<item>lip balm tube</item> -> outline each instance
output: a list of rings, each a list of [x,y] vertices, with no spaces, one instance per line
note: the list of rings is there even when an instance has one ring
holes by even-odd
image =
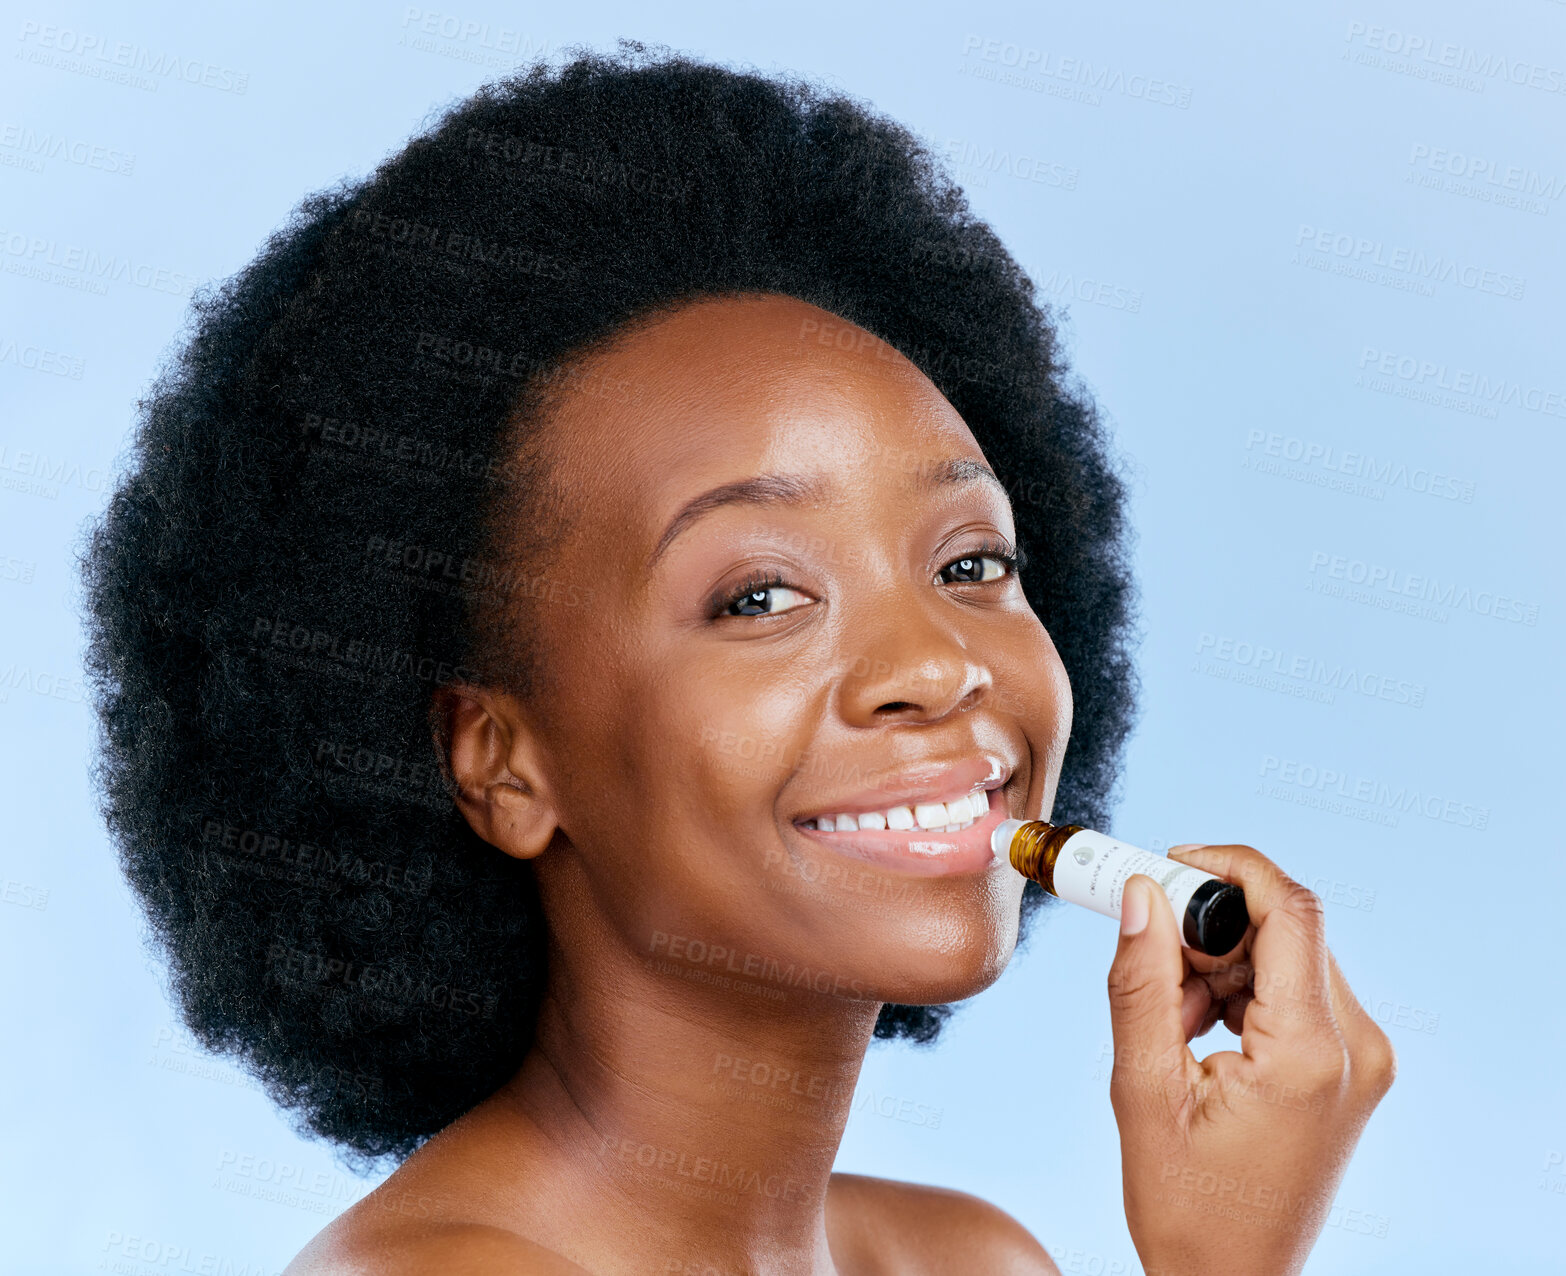
[[[1045,821],[1002,820],[992,833],[991,846],[996,858],[1037,883],[1052,895],[1119,920],[1125,881],[1139,872],[1159,883],[1179,920],[1182,944],[1203,954],[1222,955],[1233,950],[1243,937],[1250,920],[1241,888],[1204,871],[1118,841],[1080,825],[1055,826]]]

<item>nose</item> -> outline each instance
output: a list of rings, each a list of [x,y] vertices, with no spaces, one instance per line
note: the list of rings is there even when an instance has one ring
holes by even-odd
[[[904,594],[877,617],[858,618],[849,630],[860,637],[842,683],[842,715],[850,725],[873,726],[893,721],[935,722],[979,704],[993,683],[988,665],[973,656],[964,630],[973,618],[948,607],[918,603]]]

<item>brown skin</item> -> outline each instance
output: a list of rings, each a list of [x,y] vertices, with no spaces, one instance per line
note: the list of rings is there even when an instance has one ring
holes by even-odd
[[[1396,1076],[1396,1055],[1387,1037],[1350,991],[1325,941],[1323,902],[1251,847],[1191,845],[1173,847],[1168,856],[1242,885],[1252,925],[1234,951],[1218,959],[1182,948],[1169,900],[1150,878],[1136,874],[1127,885],[1144,896],[1136,911],[1147,921],[1138,934],[1123,933],[1134,909],[1128,899],[1123,909],[1122,934],[1108,980],[1115,1047],[1110,1097],[1121,1134],[1124,1193],[1128,1224],[1148,1276],[1246,1276],[1301,1271],[1364,1126]],[[1215,1052],[1198,1062],[1186,1043],[1221,1021],[1240,1038],[1241,1050]]]
[[[1012,768],[1000,797],[1012,817],[1049,815],[1071,721],[1070,689],[1056,651],[1015,578],[993,559],[982,581],[951,567],[992,538],[1015,548],[1015,524],[1003,491],[982,481],[925,489],[921,477],[942,461],[985,459],[964,421],[915,366],[854,326],[793,298],[758,294],[686,304],[591,357],[604,383],[637,387],[626,400],[568,392],[547,423],[554,474],[574,512],[566,542],[542,569],[559,587],[539,618],[547,691],[527,701],[474,685],[441,693],[465,818],[499,851],[532,861],[549,927],[549,978],[535,1042],[512,1081],[443,1131],[318,1236],[287,1271],[293,1276],[357,1272],[694,1273],[877,1276],[881,1273],[1056,1274],[1045,1249],[1007,1213],[962,1192],[831,1172],[880,1004],[950,1002],[974,995],[997,979],[1015,947],[1023,878],[1000,869],[920,877],[824,852],[790,822],[847,794],[893,782],[900,767],[990,755]],[[1117,1003],[1117,1039],[1166,1042],[1171,996],[1180,1048],[1210,1015],[1209,996],[1245,988],[1250,967],[1184,969],[1177,938],[1156,919],[1116,960],[1139,984]],[[1195,1262],[1200,1236],[1233,1234],[1211,1216],[1150,1202],[1141,1186],[1185,1135],[1167,1112],[1115,1101],[1123,1139],[1141,1160],[1127,1169],[1128,1216],[1145,1261]],[[701,515],[648,571],[648,558],[677,509],[712,486],[766,473],[818,475],[831,485],[815,505],[727,505]],[[1338,1134],[1311,1132],[1289,1154],[1302,1182],[1339,1174],[1359,1128],[1333,1109]],[[1199,1165],[1259,1164],[1280,1154],[1251,1125],[1215,1116]],[[760,568],[778,571],[764,614],[722,604]],[[790,1103],[746,1080],[751,1064],[791,1074]],[[813,987],[758,973],[763,959],[813,972]],[[1254,956],[1258,963],[1281,922],[1259,917]],[[712,968],[692,959],[694,943],[736,955]],[[1250,851],[1231,859],[1251,877],[1276,869]]]

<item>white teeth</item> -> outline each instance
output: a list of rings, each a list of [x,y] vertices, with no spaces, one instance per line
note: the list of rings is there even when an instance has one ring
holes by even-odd
[[[839,813],[817,817],[806,822],[806,826],[829,832],[856,831],[863,829],[921,830],[929,832],[958,832],[990,813],[987,791],[979,791],[945,803],[925,803],[896,806],[883,812]]]

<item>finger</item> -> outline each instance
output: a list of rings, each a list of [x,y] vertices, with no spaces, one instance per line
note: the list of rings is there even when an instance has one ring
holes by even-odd
[[[1396,1054],[1386,1033],[1353,994],[1329,949],[1327,956],[1330,970],[1334,1013],[1349,1051],[1351,1072],[1378,1095],[1393,1083],[1397,1068]]]
[[[1348,1052],[1351,1070],[1371,1091],[1379,1095],[1392,1083],[1397,1071],[1396,1054],[1386,1034],[1352,992],[1333,955],[1327,947],[1328,989],[1326,1000],[1341,1039]],[[1242,1036],[1245,1010],[1254,998],[1248,990],[1242,997],[1226,990],[1231,985],[1221,977],[1227,973],[1232,979],[1250,971],[1244,961],[1227,962],[1194,952],[1187,953],[1191,966],[1199,972],[1213,971],[1216,978],[1208,978],[1215,997],[1224,998],[1224,1023],[1232,1032]],[[1183,844],[1170,849],[1169,855],[1183,862],[1196,863],[1200,857],[1183,853],[1208,849],[1208,844]],[[1257,930],[1254,924],[1233,954],[1226,955],[1235,959],[1248,955]],[[1198,865],[1223,876],[1222,871],[1207,865]]]
[[[1254,931],[1248,957],[1253,970],[1252,999],[1243,1016],[1242,1052],[1251,1058],[1282,1052],[1323,1067],[1341,1066],[1345,1046],[1333,1014],[1333,993],[1321,900],[1253,848],[1237,845],[1210,845],[1182,850],[1175,858],[1242,886]]]
[[[1200,1034],[1202,1022],[1207,1021],[1210,1027],[1212,1008],[1216,1003],[1209,987],[1201,976],[1193,975],[1187,978],[1182,987],[1183,998],[1181,1012],[1183,1035],[1187,1041]]]
[[[1252,985],[1254,972],[1249,960],[1240,960],[1205,972],[1192,963],[1194,976],[1203,980],[1207,985],[1215,998],[1224,999]]]
[[[1349,988],[1329,948],[1327,956],[1331,1002],[1334,1013],[1346,1035],[1362,1036],[1366,1029],[1376,1027],[1373,1020]]]
[[[1247,962],[1250,942],[1256,929],[1251,925],[1236,947],[1228,953],[1217,955],[1209,955],[1193,949],[1187,950],[1187,957],[1194,968],[1204,973],[1224,971],[1234,964]],[[1204,849],[1207,844],[1180,844],[1170,848],[1167,853],[1169,857],[1185,861],[1184,852]],[[1248,965],[1243,978],[1249,979]]]
[[[1226,1003],[1219,1001],[1213,1002],[1196,1034],[1197,1037],[1205,1035],[1223,1018]]]
[[[1111,1084],[1111,1099],[1117,1110],[1147,1091],[1159,1091],[1168,1083],[1182,1084],[1195,1060],[1188,1048],[1182,1009],[1185,995],[1183,981],[1186,968],[1173,911],[1163,891],[1147,875],[1135,874],[1128,879],[1122,891],[1122,931],[1107,980],[1116,1057],[1147,1062],[1135,1071],[1145,1074],[1140,1081],[1116,1067]]]
[[[1223,1004],[1223,1018],[1226,1028],[1237,1037],[1243,1037],[1244,1017],[1247,1008],[1253,1000],[1253,994],[1248,989],[1226,1000]]]

